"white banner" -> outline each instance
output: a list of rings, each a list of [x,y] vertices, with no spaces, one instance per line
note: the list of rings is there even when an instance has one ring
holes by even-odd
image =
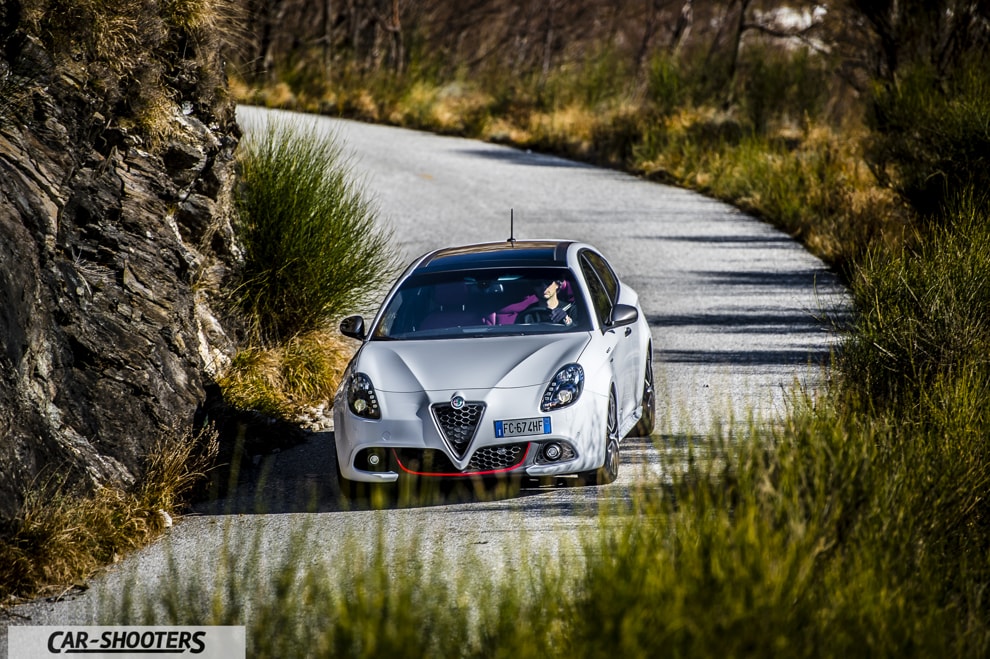
[[[246,635],[244,626],[14,626],[8,627],[8,659],[34,659],[61,656],[67,657],[84,655],[88,659],[169,658],[190,657],[216,659],[246,659]]]

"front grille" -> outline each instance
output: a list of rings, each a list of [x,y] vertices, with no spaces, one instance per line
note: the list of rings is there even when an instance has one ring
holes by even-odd
[[[466,471],[480,472],[506,470],[519,464],[525,458],[527,443],[487,447],[479,448],[472,457]]]
[[[480,448],[472,457],[465,471],[459,470],[442,451],[431,449],[418,449],[400,448],[394,449],[395,456],[403,470],[412,473],[441,476],[458,476],[497,471],[505,471],[520,465],[525,459],[528,443]]]
[[[456,409],[449,404],[437,404],[432,406],[432,412],[444,439],[458,458],[464,456],[477,430],[479,422],[485,407],[483,403],[466,403],[462,408]]]

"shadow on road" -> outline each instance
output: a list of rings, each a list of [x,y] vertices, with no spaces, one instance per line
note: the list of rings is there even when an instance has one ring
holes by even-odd
[[[303,442],[262,455],[249,456],[244,459],[235,458],[214,473],[209,490],[193,507],[193,513],[216,515],[243,515],[330,512],[384,507],[391,508],[425,507],[462,503],[478,503],[536,495],[548,488],[568,486],[571,482],[560,479],[541,488],[502,481],[482,482],[471,479],[449,479],[416,484],[415,488],[396,488],[391,496],[370,501],[362,499],[353,500],[342,496],[336,478],[336,456],[333,432],[313,432]]]
[[[477,149],[460,149],[459,153],[472,156],[494,160],[511,164],[542,167],[587,168],[592,167],[586,164],[561,158],[554,156],[513,149],[483,148]]]

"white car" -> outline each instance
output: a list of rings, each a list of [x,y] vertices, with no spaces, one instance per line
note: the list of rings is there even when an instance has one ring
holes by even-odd
[[[389,483],[401,478],[452,478],[506,476],[525,478],[577,476],[586,483],[603,484],[616,480],[619,464],[619,442],[625,435],[648,436],[653,429],[655,412],[651,334],[634,290],[620,281],[607,261],[592,246],[573,241],[549,240],[480,244],[438,250],[416,259],[395,283],[370,326],[358,315],[342,320],[341,333],[364,342],[346,370],[333,404],[338,472],[343,492],[348,493],[358,483]]]

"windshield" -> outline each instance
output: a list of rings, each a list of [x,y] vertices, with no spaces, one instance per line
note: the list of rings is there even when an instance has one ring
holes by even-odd
[[[558,332],[587,331],[592,327],[582,297],[569,270],[556,268],[520,269],[462,271],[413,276],[406,280],[391,299],[372,335],[373,339],[423,339],[514,334],[538,334]]]

